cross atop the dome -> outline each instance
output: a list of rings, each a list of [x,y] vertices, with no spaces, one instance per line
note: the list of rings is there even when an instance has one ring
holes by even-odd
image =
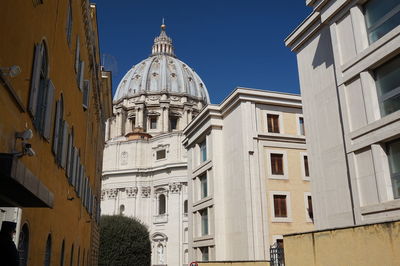
[[[159,36],[154,39],[154,43],[152,49],[152,55],[161,55],[163,54],[175,57],[174,50],[174,48],[172,44],[172,40],[171,38],[167,36],[165,29],[166,29],[165,20],[166,19],[162,18],[161,32]]]

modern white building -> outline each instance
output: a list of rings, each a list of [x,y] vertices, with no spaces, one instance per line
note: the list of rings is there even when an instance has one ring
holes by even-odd
[[[330,0],[306,0],[306,4],[314,8],[312,12],[284,41],[297,55],[301,88],[306,124],[308,153],[312,162],[310,171],[314,177],[313,184],[316,227],[320,229],[400,220],[400,24],[400,1],[380,0],[359,0],[352,1]]]
[[[167,265],[174,266],[188,264],[188,231],[187,156],[182,144],[183,138],[182,131],[209,101],[208,93],[205,85],[198,75],[188,65],[176,58],[171,40],[166,34],[164,24],[161,33],[155,38],[151,56],[132,67],[122,79],[116,91],[113,101],[113,117],[106,122],[106,143],[104,153],[101,207],[102,213],[111,215],[120,214],[137,217],[149,227],[152,244],[152,265]]]
[[[250,261],[270,259],[270,246],[275,245],[283,246],[282,235],[313,230],[310,176],[308,166],[301,98],[300,95],[244,88],[236,88],[220,105],[208,105],[184,130],[184,145],[188,152],[189,240],[189,259],[195,261]]]

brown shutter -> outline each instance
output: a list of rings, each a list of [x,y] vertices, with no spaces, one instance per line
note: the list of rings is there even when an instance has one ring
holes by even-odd
[[[57,159],[58,144],[59,132],[60,123],[61,109],[61,102],[60,100],[56,102],[56,107],[55,122],[53,140],[53,152]]]
[[[75,71],[79,76],[79,70],[80,50],[80,46],[79,35],[77,35],[76,44],[76,48],[75,52],[76,50],[75,57]]]
[[[35,46],[35,50],[33,68],[31,81],[31,85],[29,102],[29,106],[28,108],[31,114],[32,114],[34,118],[36,114],[38,96],[39,92],[40,77],[40,73],[41,69],[43,56],[42,51],[42,44],[39,44]]]
[[[48,80],[48,82],[45,107],[44,122],[43,120],[44,126],[43,136],[48,140],[50,140],[50,135],[52,118],[53,110],[53,104],[54,98],[55,88],[51,80]]]
[[[278,174],[282,175],[283,173],[283,155],[278,155],[276,160],[277,162],[277,170]]]
[[[286,196],[282,196],[281,201],[281,217],[287,217],[287,207],[286,200]]]
[[[279,127],[279,115],[273,115],[273,124],[274,128],[273,132],[275,133],[279,133],[280,132]]]
[[[309,169],[308,160],[308,156],[304,156],[304,162],[305,176],[309,176]]]
[[[66,169],[67,161],[68,143],[68,135],[69,127],[67,121],[63,121],[62,136],[60,136],[61,138],[61,143],[60,148],[61,146],[60,155],[60,159],[61,167],[65,169]]]
[[[271,115],[267,115],[267,120],[268,128],[268,132],[273,132],[272,125],[272,120]]]

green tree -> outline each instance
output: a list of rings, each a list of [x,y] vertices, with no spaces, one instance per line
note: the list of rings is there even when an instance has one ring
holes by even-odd
[[[148,266],[151,262],[151,246],[148,228],[143,223],[136,219],[122,216],[102,216],[100,222],[100,239],[99,262],[99,266]]]

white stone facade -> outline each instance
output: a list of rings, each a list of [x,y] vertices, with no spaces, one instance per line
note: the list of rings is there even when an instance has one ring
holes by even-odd
[[[323,1],[307,0],[306,3],[314,8],[312,14],[285,40],[287,46],[297,53],[299,73],[306,125],[308,153],[312,162],[310,171],[314,177],[313,190],[315,197],[315,221],[318,229],[365,224],[400,219],[400,54],[400,26],[398,22],[400,6],[399,1],[382,1],[378,0],[360,1]]]
[[[120,214],[137,218],[148,226],[152,243],[152,265],[182,265],[188,262],[187,171],[187,160],[186,151],[182,145],[182,131],[209,101],[207,89],[196,73],[184,63],[175,58],[171,40],[165,33],[165,25],[163,25],[161,35],[155,39],[152,56],[130,69],[121,82],[114,97],[113,116],[106,122],[106,143],[104,153],[101,208],[102,214],[115,215]]]
[[[189,253],[189,259],[193,261],[242,261],[269,260],[269,248],[285,234],[313,230],[314,226],[308,215],[304,199],[307,195],[311,195],[310,176],[304,177],[302,173],[302,156],[306,153],[305,137],[297,127],[302,111],[301,97],[298,95],[243,88],[238,88],[219,105],[208,105],[184,130],[184,144],[188,152],[188,166],[189,226]],[[275,218],[273,195],[285,195],[285,215]],[[271,162],[269,154],[283,154],[282,173],[271,175]],[[267,114],[274,114],[278,116],[279,132],[270,133],[267,126]]]

